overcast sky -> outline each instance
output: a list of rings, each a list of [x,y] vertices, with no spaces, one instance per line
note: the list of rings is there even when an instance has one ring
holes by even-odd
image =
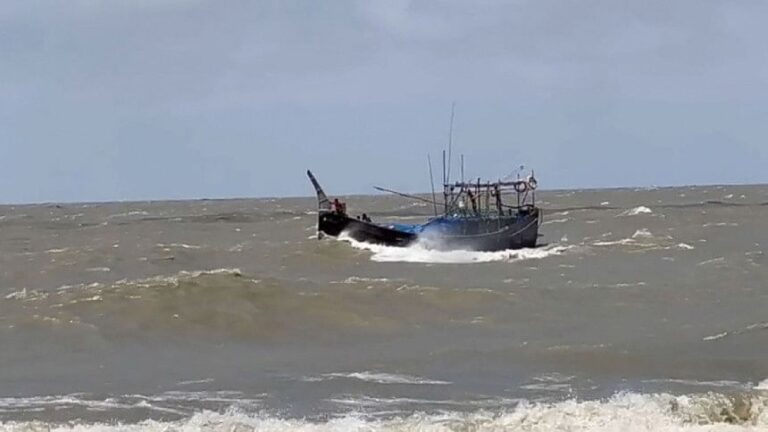
[[[542,188],[768,182],[768,1],[544,1],[406,1],[307,1],[79,0],[57,1],[2,0],[0,12],[0,202],[72,201],[253,196],[312,195],[304,170],[311,167],[330,193],[369,193],[374,183],[415,192],[429,189],[426,155],[431,152],[437,172],[441,151],[447,141],[451,102],[456,100],[455,153],[466,153],[468,175],[499,178],[522,164],[535,168]]]

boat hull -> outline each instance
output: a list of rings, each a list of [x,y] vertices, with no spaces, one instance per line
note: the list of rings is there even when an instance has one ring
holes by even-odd
[[[392,226],[381,225],[351,218],[346,215],[328,211],[320,213],[318,228],[321,233],[336,237],[343,233],[357,241],[396,247],[406,247],[420,241],[426,247],[443,250],[460,250],[495,251],[536,247],[541,212],[535,207],[514,216],[498,218],[487,218],[467,219],[446,229],[427,230],[420,233],[411,233],[396,229]]]

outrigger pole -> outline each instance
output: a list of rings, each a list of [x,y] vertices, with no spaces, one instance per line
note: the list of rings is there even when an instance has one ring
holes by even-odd
[[[436,205],[438,204],[435,201],[409,194],[400,192],[393,190],[376,186],[373,188],[379,191],[395,194],[399,196],[416,200]]]

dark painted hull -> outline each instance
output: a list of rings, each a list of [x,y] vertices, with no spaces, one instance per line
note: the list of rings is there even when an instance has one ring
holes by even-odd
[[[468,218],[453,226],[448,230],[436,230],[417,234],[401,231],[388,226],[371,223],[351,218],[343,214],[327,211],[320,211],[318,231],[331,236],[339,236],[342,232],[357,241],[390,246],[403,247],[408,246],[420,240],[428,247],[446,250],[457,249],[483,251],[494,251],[535,247],[538,237],[538,229],[540,221],[540,211],[536,208],[531,208],[516,215],[499,218]]]

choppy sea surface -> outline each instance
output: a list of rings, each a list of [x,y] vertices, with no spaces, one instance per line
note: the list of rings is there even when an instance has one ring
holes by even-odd
[[[0,206],[0,430],[126,430],[316,431],[333,430],[717,431],[768,430],[768,186],[702,186],[698,187],[541,192],[538,199],[545,212],[540,248],[488,253],[464,251],[436,252],[417,246],[399,249],[315,237],[315,199],[274,199]],[[367,212],[377,221],[420,221],[433,209],[396,197],[348,197],[351,213]]]

